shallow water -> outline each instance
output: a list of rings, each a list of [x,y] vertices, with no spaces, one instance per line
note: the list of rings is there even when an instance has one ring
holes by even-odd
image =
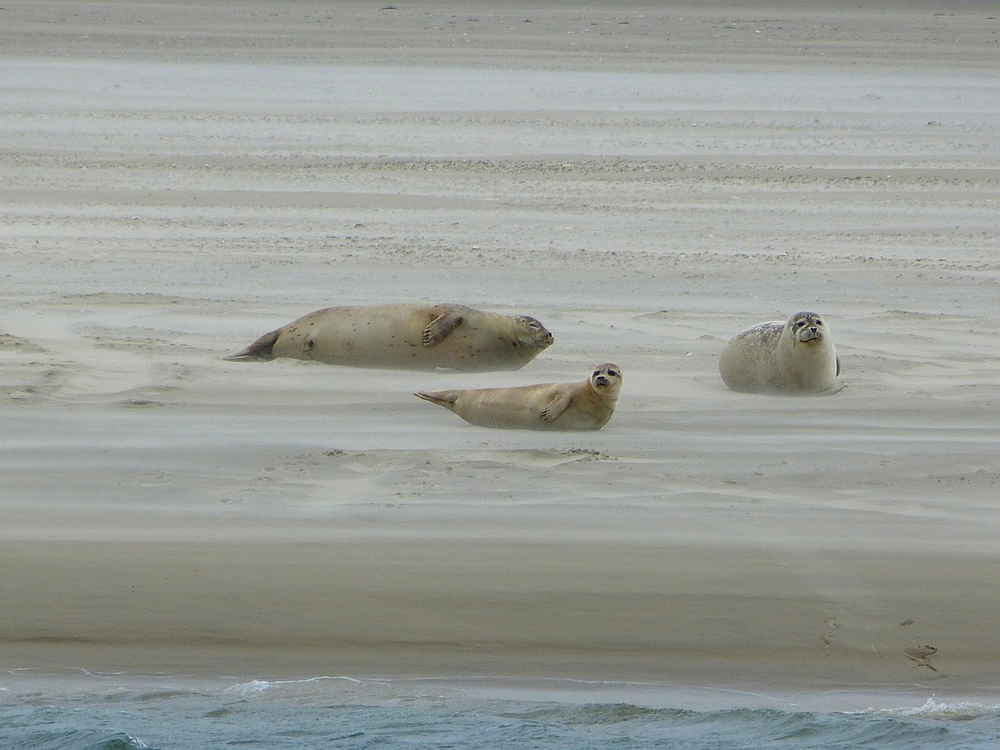
[[[587,702],[586,690],[570,700],[555,684],[554,699],[528,700],[489,696],[489,689],[465,689],[443,681],[316,677],[299,680],[229,682],[170,678],[138,679],[88,674],[76,679],[19,678],[0,692],[0,746],[14,750],[107,750],[240,747],[285,748],[411,748],[638,748],[661,747],[713,750],[771,747],[818,748],[963,748],[995,748],[1000,740],[1000,705],[929,698],[919,705],[849,711],[804,711],[793,708],[733,707],[706,710],[624,702]]]

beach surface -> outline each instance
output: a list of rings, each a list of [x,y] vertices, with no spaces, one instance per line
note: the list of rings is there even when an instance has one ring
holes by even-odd
[[[7,0],[0,12],[0,625],[0,669],[56,674],[80,669],[202,675],[396,675],[604,680],[844,696],[908,691],[932,695],[1000,695],[1000,228],[1000,14],[993,3],[868,3],[833,13],[822,3],[734,2],[721,7],[626,3],[598,10],[585,4],[307,3],[56,2]],[[319,307],[388,302],[453,302],[540,318],[556,343],[521,371],[479,374],[350,369],[289,360],[248,364],[222,360],[260,335]],[[412,397],[412,391],[578,381],[606,360],[621,364],[625,382],[615,417],[600,433],[545,433],[480,429]],[[802,310],[826,315],[842,360],[844,389],[829,397],[784,398],[728,392],[716,372],[720,348],[741,329]],[[923,662],[906,651],[930,643],[938,653]]]

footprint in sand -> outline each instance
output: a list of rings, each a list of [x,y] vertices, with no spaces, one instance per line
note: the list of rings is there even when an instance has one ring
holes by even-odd
[[[938,648],[930,644],[924,644],[922,645],[916,645],[904,648],[903,652],[906,657],[913,661],[916,668],[925,667],[935,672],[940,671],[928,661],[938,652]]]
[[[831,618],[824,621],[827,628],[825,632],[821,635],[820,639],[824,647],[825,654],[829,655],[835,642],[836,631],[839,629],[840,625],[835,619]]]

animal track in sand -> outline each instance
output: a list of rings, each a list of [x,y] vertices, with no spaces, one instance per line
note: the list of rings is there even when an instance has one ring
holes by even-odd
[[[940,671],[931,664],[929,660],[938,653],[938,648],[930,644],[925,644],[921,645],[916,645],[904,648],[903,652],[906,657],[913,661],[916,668],[925,667],[930,669],[935,672]]]
[[[585,460],[616,460],[616,458],[600,451],[592,449],[578,448],[569,448],[558,452],[568,455],[580,456]]]
[[[834,618],[830,618],[825,621],[826,629],[820,637],[820,639],[823,644],[825,654],[829,656],[835,643],[836,632],[840,627],[839,623]]]

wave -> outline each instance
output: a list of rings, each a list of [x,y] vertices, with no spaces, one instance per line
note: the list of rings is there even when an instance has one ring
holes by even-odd
[[[614,704],[586,704],[578,706],[555,706],[532,709],[524,712],[500,713],[503,717],[543,722],[551,721],[574,725],[585,725],[590,724],[599,725],[635,721],[652,721],[663,720],[670,721],[683,720],[698,715],[697,711],[668,708],[651,708],[624,703]]]
[[[946,720],[963,721],[989,717],[1000,719],[1000,704],[986,704],[975,702],[951,702],[941,701],[933,696],[926,700],[922,706],[910,708],[906,707],[882,709],[869,709],[866,713],[907,717],[920,717]]]
[[[627,704],[552,705],[499,714],[504,718],[587,730],[588,735],[601,735],[608,741],[627,736],[636,741],[637,746],[669,737],[684,748],[755,748],[787,743],[799,750],[809,748],[870,748],[880,750],[925,748],[937,750],[952,748],[992,748],[1000,730],[1000,712],[996,706],[973,703],[947,703],[930,699],[921,707],[847,712],[823,713],[762,708],[738,708],[709,711],[701,711],[673,708],[650,708]],[[954,726],[958,722],[985,718],[983,725],[969,728]]]
[[[235,684],[225,689],[224,693],[244,696],[248,696],[264,692],[280,686],[298,685],[326,681],[345,681],[361,685],[362,680],[347,676],[316,676],[292,680],[267,680],[255,679],[248,682]]]
[[[29,735],[18,744],[11,746],[12,750],[59,750],[159,750],[126,732],[115,732],[111,734],[86,730],[69,730],[61,732],[42,732]]]
[[[1000,705],[929,698],[922,705],[860,711],[808,711],[784,708],[729,708],[712,710],[638,705],[631,702],[578,702],[480,697],[423,683],[392,686],[391,680],[322,675],[297,679],[275,680],[257,679],[205,689],[205,684],[186,685],[174,679],[152,690],[148,682],[124,691],[120,684],[113,693],[61,696],[30,694],[30,700],[0,702],[0,750],[157,750],[254,745],[276,750],[303,750],[329,746],[407,750],[413,747],[454,748],[532,747],[538,750],[595,750],[613,747],[617,750],[645,750],[650,747],[682,747],[686,750],[749,750],[764,747],[792,747],[796,750],[995,750],[1000,732]]]

